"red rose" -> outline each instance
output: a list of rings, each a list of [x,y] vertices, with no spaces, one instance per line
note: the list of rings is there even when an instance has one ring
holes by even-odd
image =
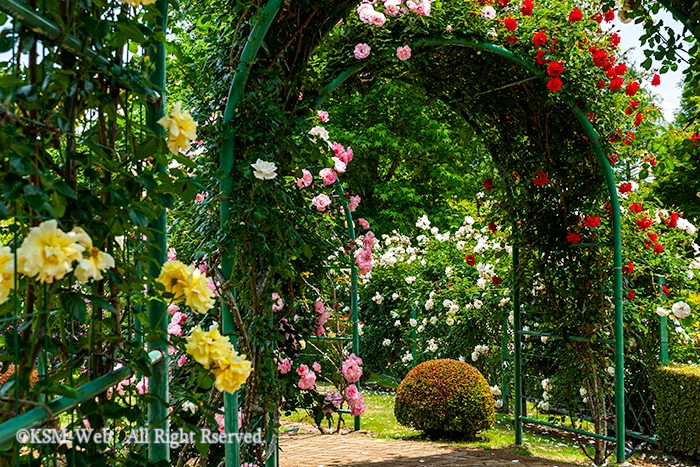
[[[629,293],[626,297],[627,300],[631,300],[636,296],[636,292],[634,290],[630,289]]]
[[[662,251],[663,253],[663,248],[661,244],[657,243],[654,246],[653,250],[654,254],[660,254]]]
[[[608,156],[608,158],[611,164],[614,165],[618,163],[619,159],[617,155],[618,154],[612,154]]]
[[[497,276],[493,276],[491,280],[493,285],[495,286],[499,286],[503,281],[502,279]]]
[[[604,19],[606,22],[610,22],[614,20],[615,16],[615,11],[612,9],[610,9],[605,12]]]
[[[574,7],[569,16],[568,21],[572,23],[575,22],[582,20],[582,12],[579,8],[575,7]]]
[[[487,225],[489,230],[492,232],[496,232],[498,229],[498,228],[495,223],[491,222],[490,221]]]
[[[578,234],[568,232],[566,236],[566,240],[570,243],[575,244],[579,243],[581,240],[581,236]]]
[[[486,190],[488,191],[492,191],[494,188],[493,183],[493,179],[489,178],[483,181],[483,185]]]
[[[609,88],[611,91],[617,91],[621,89],[624,82],[622,78],[620,77],[616,77],[612,79],[610,83]]]
[[[605,211],[606,211],[608,215],[612,214],[612,207],[610,203],[606,202],[604,206],[603,206]]]
[[[553,78],[551,78],[547,84],[547,88],[550,92],[554,93],[560,90],[563,84],[561,79],[557,77]]]
[[[680,216],[677,213],[673,212],[668,219],[665,220],[664,223],[667,227],[671,228],[675,228],[677,224],[677,222]]]
[[[548,37],[545,33],[541,32],[536,32],[532,40],[533,44],[537,47],[540,47],[545,45],[548,39]]]
[[[621,40],[620,36],[616,33],[612,33],[610,38],[612,46],[615,48],[619,45]]]
[[[475,266],[476,264],[476,260],[474,255],[472,254],[466,254],[465,259],[465,263],[470,266]]]
[[[628,262],[627,265],[622,266],[622,272],[626,274],[629,274],[633,272],[634,270],[634,266],[632,262]]]
[[[644,116],[640,113],[637,113],[634,121],[633,124],[638,127],[642,123],[643,117]]]
[[[603,18],[603,17],[602,13],[599,12],[594,15],[593,20],[594,20],[600,24],[602,22]]]
[[[658,234],[650,232],[651,233],[647,233],[647,235],[651,242],[656,242],[658,238]]]
[[[639,229],[646,229],[652,226],[652,221],[649,217],[644,217],[644,218],[636,220],[637,225]]]
[[[632,145],[632,141],[634,141],[635,137],[635,136],[634,132],[628,132],[623,143],[624,144],[628,146],[630,146]]]
[[[629,105],[632,109],[637,110],[639,106],[640,102],[639,100],[631,100]]]
[[[650,155],[644,157],[643,160],[644,162],[648,163],[653,167],[655,167],[657,164],[656,158],[654,154],[650,154]]]
[[[670,294],[670,291],[666,285],[662,285],[662,289],[663,293],[667,296]]]
[[[637,203],[633,203],[629,208],[631,212],[640,213],[642,212],[643,208],[643,206],[642,205]]]
[[[533,6],[532,0],[525,0],[523,3],[522,7],[520,9],[521,14],[524,16],[530,16],[533,14],[533,10],[534,4]]]
[[[517,22],[515,18],[506,18],[503,23],[507,31],[512,31],[516,30],[518,26]]]
[[[504,8],[509,4],[511,0],[499,0],[498,3],[498,4],[500,8]]]
[[[624,76],[628,69],[627,65],[623,63],[620,63],[614,67],[615,73],[619,76]]]
[[[549,63],[547,70],[547,74],[551,77],[559,77],[565,70],[563,64],[560,62],[556,62],[554,61]]]
[[[545,54],[546,56],[546,51],[541,49],[539,49],[535,58],[536,58],[537,63],[541,65],[547,65],[548,61],[544,59]]]
[[[658,74],[654,74],[651,83],[652,86],[658,86],[661,84],[660,75]]]
[[[533,184],[537,185],[538,186],[544,186],[549,180],[547,176],[547,173],[543,171],[538,171],[537,176],[538,177],[533,178]]]
[[[584,223],[584,226],[590,228],[597,228],[600,224],[600,219],[596,217],[592,216],[586,216]]]
[[[631,183],[628,182],[624,182],[620,184],[619,188],[619,192],[622,194],[627,193],[632,191],[632,187]]]
[[[592,59],[594,63],[595,66],[599,68],[603,68],[604,67],[607,60],[607,53],[605,50],[601,50],[596,48],[592,51]]]
[[[625,91],[626,95],[627,95],[631,97],[635,96],[640,86],[638,82],[635,81],[628,84]]]

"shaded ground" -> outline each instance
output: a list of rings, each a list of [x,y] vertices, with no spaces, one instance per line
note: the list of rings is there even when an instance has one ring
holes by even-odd
[[[322,435],[317,432],[308,431],[298,434],[280,434],[281,453],[280,458],[280,467],[350,467],[361,466],[384,467],[465,467],[469,466],[488,467],[508,466],[513,467],[562,467],[568,465],[520,455],[504,450],[478,450],[444,444],[428,442],[372,438],[369,434],[360,431],[341,435]]]

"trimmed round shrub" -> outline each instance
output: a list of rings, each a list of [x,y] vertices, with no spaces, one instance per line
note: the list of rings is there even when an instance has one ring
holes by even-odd
[[[473,439],[478,432],[492,427],[495,421],[494,400],[487,381],[477,369],[465,363],[450,359],[440,359],[421,363],[409,372],[398,388],[395,401],[395,415],[399,423],[422,431],[432,436],[467,439]]]

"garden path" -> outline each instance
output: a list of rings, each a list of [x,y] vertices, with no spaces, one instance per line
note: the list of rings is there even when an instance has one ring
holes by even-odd
[[[357,467],[361,466],[386,467],[557,467],[566,465],[535,458],[518,455],[504,450],[479,450],[437,443],[374,438],[364,432],[356,432],[340,435],[324,435],[306,432],[295,434],[281,434],[280,439],[280,467]]]

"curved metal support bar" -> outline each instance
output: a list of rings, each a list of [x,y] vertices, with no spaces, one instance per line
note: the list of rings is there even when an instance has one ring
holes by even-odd
[[[161,95],[153,89],[146,83],[138,78],[132,70],[116,65],[100,55],[92,49],[88,49],[82,41],[71,35],[64,35],[64,29],[46,18],[40,15],[32,8],[18,0],[0,0],[0,10],[14,18],[32,31],[48,40],[58,42],[58,46],[72,53],[77,56],[91,61],[99,68],[118,82],[122,86],[144,96],[148,102],[155,103],[161,99]]]
[[[561,95],[563,102],[568,105],[590,140],[604,174],[609,194],[613,220],[613,269],[615,316],[615,393],[616,415],[616,456],[619,464],[625,461],[625,405],[624,382],[624,321],[622,295],[622,248],[621,223],[618,194],[613,172],[597,133],[586,115],[571,98]],[[439,46],[462,46],[493,53],[523,67],[535,76],[545,78],[544,72],[533,63],[500,46],[463,38],[422,38],[412,42],[412,47]],[[333,90],[367,64],[363,63],[353,65],[342,72],[326,87],[315,103],[316,107],[320,106]],[[519,336],[516,332],[516,379],[518,379],[518,344]],[[519,415],[518,410],[519,387],[516,380],[515,395],[516,399],[516,419]],[[517,265],[517,258],[514,247],[514,261]],[[518,423],[516,423],[516,438],[521,438],[517,432]]]
[[[224,174],[220,182],[220,187],[222,198],[220,205],[220,227],[223,232],[226,228],[231,216],[231,201],[233,194],[233,183],[234,145],[235,129],[230,126],[245,88],[250,70],[265,37],[282,4],[282,0],[269,0],[260,13],[259,19],[253,27],[243,50],[230,87],[223,118],[223,122],[225,130],[224,139],[221,147],[220,166]],[[224,421],[226,433],[238,433],[238,413],[239,409],[238,392],[224,394]],[[222,275],[226,280],[230,280],[232,275],[235,246],[232,242],[224,246],[221,263]],[[224,335],[229,335],[231,340],[235,345],[235,326],[231,311],[227,304],[222,302],[222,331]],[[238,467],[240,463],[240,447],[237,440],[225,444],[225,467]],[[275,452],[266,460],[266,465],[275,465],[277,461],[277,449],[275,445]]]

